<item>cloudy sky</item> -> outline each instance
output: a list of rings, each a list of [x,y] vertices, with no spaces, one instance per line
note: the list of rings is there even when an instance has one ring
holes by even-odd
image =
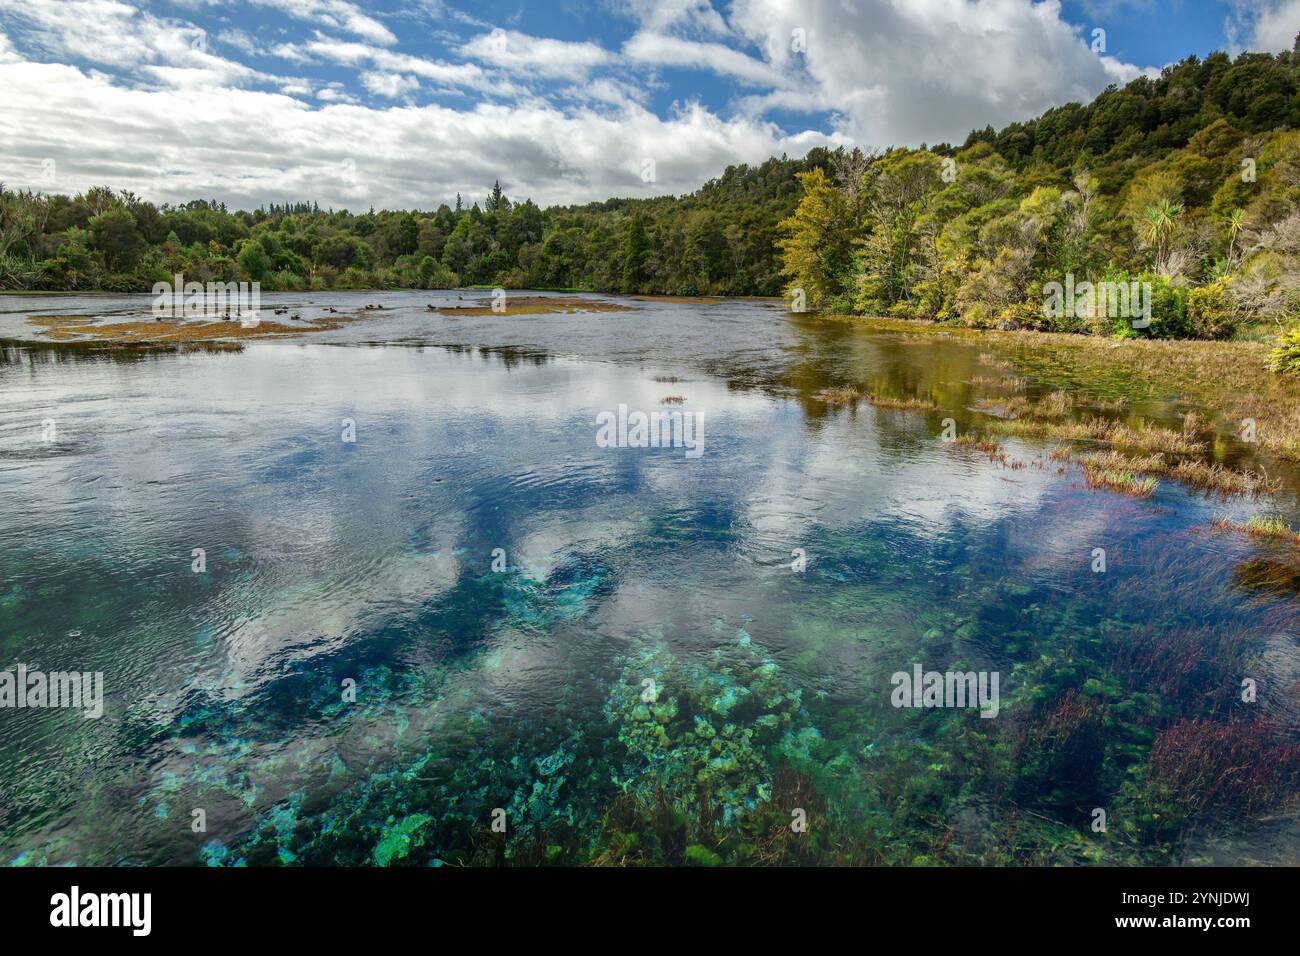
[[[729,165],[841,143],[876,146],[963,141],[970,128],[1006,124],[1071,100],[1088,101],[1105,86],[1214,49],[1288,50],[1300,25],[1300,0],[712,0],[365,0],[0,0],[0,183],[68,193],[97,184],[129,189],[161,202],[213,197],[243,209],[274,201],[315,200],[324,206],[434,208],[460,194],[477,201],[498,178],[509,195],[548,204],[691,191]]]

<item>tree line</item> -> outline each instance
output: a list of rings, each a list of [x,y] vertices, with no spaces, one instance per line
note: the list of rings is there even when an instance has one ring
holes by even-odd
[[[735,165],[690,195],[609,200],[547,209],[508,197],[497,182],[481,201],[411,210],[351,212],[298,202],[235,212],[212,200],[160,206],[127,191],[98,187],[73,197],[0,189],[0,289],[143,291],[179,272],[194,281],[260,281],[264,291],[484,286],[681,295],[788,295],[811,308],[959,322],[976,326],[1220,338],[1264,325],[1290,327],[1300,298],[1300,52],[1189,57],[1160,75],[1109,88],[1088,104],[1069,103],[1024,123],[973,131],[964,143],[873,151],[812,149],[803,159],[773,158],[757,166]],[[1153,319],[1140,333],[1123,317],[1044,309],[1044,286],[1073,282],[1150,283]]]
[[[824,149],[802,159],[774,158],[756,167],[733,166],[690,196],[619,199],[542,210],[532,200],[512,201],[497,182],[481,201],[440,205],[436,210],[367,211],[323,210],[313,203],[275,204],[252,211],[229,211],[221,202],[198,200],[179,205],[157,205],[133,193],[99,186],[73,197],[0,189],[0,289],[141,292],[179,272],[196,281],[259,281],[265,291],[491,286],[635,293],[745,295],[778,295],[782,285],[776,226],[794,207],[800,190],[795,174],[830,161]]]
[[[1296,321],[1300,298],[1300,52],[1190,57],[1152,77],[1109,88],[1088,105],[1067,104],[1028,122],[973,132],[962,146],[836,152],[827,166],[797,172],[802,192],[795,212],[779,224],[783,271],[789,292],[799,294],[811,308],[956,322],[981,327],[1216,339],[1286,329]],[[1084,283],[1150,289],[1150,326],[1100,308],[1047,308],[1062,286],[1082,288]]]

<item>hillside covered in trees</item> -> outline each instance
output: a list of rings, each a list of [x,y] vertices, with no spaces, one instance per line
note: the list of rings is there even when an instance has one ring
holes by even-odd
[[[958,321],[973,325],[1135,333],[1126,322],[1075,314],[1049,319],[1043,307],[1045,284],[1066,279],[1151,282],[1154,320],[1145,334],[1225,338],[1254,323],[1285,329],[1296,316],[1300,262],[1300,53],[1190,57],[1162,74],[1106,90],[1089,105],[1067,104],[1028,122],[973,132],[964,143],[878,152],[812,150],[804,159],[773,158],[756,167],[736,166],[689,196],[625,199],[543,210],[529,200],[513,201],[496,185],[482,201],[421,210],[350,213],[305,203],[234,212],[210,200],[159,206],[140,196],[103,187],[72,197],[0,190],[0,289],[143,291],[179,272],[191,281],[259,280],[266,291],[342,288],[436,288],[473,285],[668,294],[778,295],[801,289],[810,308]]]
[[[434,211],[326,211],[309,202],[234,212],[211,200],[159,206],[133,194],[100,187],[74,197],[0,193],[0,289],[146,291],[178,272],[195,281],[260,280],[264,291],[346,288],[439,288],[476,285],[649,293],[780,294],[782,284],[776,226],[792,212],[800,194],[796,173],[828,164],[827,152],[819,150],[803,160],[771,159],[757,167],[734,166],[690,196],[608,200],[583,206],[542,209],[529,200],[514,202],[496,184],[480,202],[441,205]]]
[[[1258,324],[1277,332],[1294,321],[1300,301],[1300,53],[1187,58],[1155,80],[1144,77],[1104,92],[1090,105],[1068,104],[1029,122],[974,132],[961,148],[898,149],[878,154],[838,153],[828,166],[798,173],[803,190],[797,212],[781,224],[784,267],[789,287],[803,289],[810,308],[963,322],[975,326],[1137,335],[1129,320],[1100,311],[1045,309],[1050,283],[1150,283],[1151,325],[1142,333],[1170,337],[1226,338]]]

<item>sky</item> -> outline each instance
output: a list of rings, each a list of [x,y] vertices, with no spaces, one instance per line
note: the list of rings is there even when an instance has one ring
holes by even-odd
[[[1299,0],[583,0],[10,0],[0,0],[0,179],[7,187],[69,193],[104,184],[162,203],[214,198],[236,208],[312,200],[327,208],[434,208],[443,203],[480,201],[498,179],[509,196],[548,205],[689,192],[732,165],[838,145],[872,147],[963,142],[969,130],[1024,120],[1069,101],[1087,102],[1108,85],[1127,81],[1195,53],[1290,50],[1300,25]]]

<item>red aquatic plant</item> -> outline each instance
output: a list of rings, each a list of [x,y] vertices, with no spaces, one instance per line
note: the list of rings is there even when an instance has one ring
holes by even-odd
[[[1148,756],[1149,782],[1190,817],[1213,817],[1249,816],[1276,806],[1291,798],[1300,779],[1300,742],[1285,738],[1271,722],[1236,720],[1221,723],[1197,719],[1177,722],[1158,735]]]

